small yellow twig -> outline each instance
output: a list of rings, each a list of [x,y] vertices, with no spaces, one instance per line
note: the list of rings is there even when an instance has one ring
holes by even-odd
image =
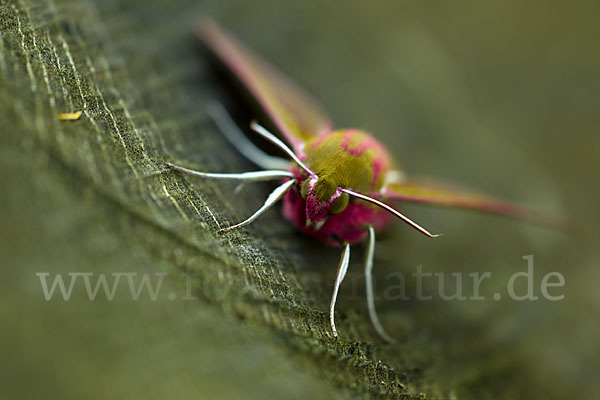
[[[78,112],[64,113],[58,113],[58,119],[62,121],[77,120],[81,117],[82,113],[82,111],[76,111]]]

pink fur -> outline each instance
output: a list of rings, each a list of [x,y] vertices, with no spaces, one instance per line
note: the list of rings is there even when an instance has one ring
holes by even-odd
[[[362,141],[355,147],[350,146],[350,140],[356,135],[362,132],[352,129],[347,129],[340,143],[340,147],[353,156],[361,156],[366,151],[370,149],[376,150],[379,155],[373,162],[373,177],[371,185],[373,189],[376,185],[382,171],[389,169],[389,158],[386,151],[378,141],[369,136],[364,137]],[[321,137],[319,140],[322,141]]]
[[[311,149],[313,150],[319,145],[329,136],[331,132],[330,133],[321,135],[321,136],[316,139],[311,145]]]
[[[320,200],[317,196],[311,193],[308,196],[305,203],[305,212],[309,219],[314,222],[319,222],[323,220],[327,215],[329,211],[329,202]]]
[[[377,159],[376,159],[373,164],[373,177],[371,183],[371,188],[375,188],[380,175],[383,168],[384,169],[385,168],[384,164],[381,160]]]
[[[359,147],[350,147],[350,139],[358,133],[358,130],[348,129],[342,138],[340,145],[344,150],[350,154],[355,156],[359,156],[368,149],[368,144],[364,142],[366,142],[366,140],[360,143]]]

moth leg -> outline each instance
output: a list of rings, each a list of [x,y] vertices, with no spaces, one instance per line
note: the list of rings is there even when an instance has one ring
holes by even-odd
[[[369,226],[368,230],[367,249],[365,257],[365,273],[366,289],[368,313],[373,326],[382,339],[389,343],[393,344],[397,342],[392,337],[387,334],[380,322],[376,313],[374,292],[372,275],[374,251],[375,249],[375,232],[373,227]]]
[[[247,219],[237,224],[220,230],[219,233],[223,233],[245,226],[249,224],[255,220],[266,211],[270,208],[282,198],[290,189],[290,188],[298,182],[294,179],[290,179],[279,186],[268,196],[263,206],[257,210],[254,214]]]
[[[166,167],[189,175],[212,179],[222,179],[239,180],[243,182],[254,181],[276,180],[286,178],[292,178],[295,176],[287,170],[273,170],[257,171],[238,173],[214,173],[202,172],[189,169],[169,163],[165,163]]]
[[[234,194],[238,194],[242,191],[245,186],[245,182],[243,181],[239,183],[234,190]]]
[[[349,263],[350,257],[350,245],[344,242],[342,254],[338,266],[338,272],[334,286],[330,304],[329,316],[330,324],[333,336],[336,341],[338,337],[337,332],[335,325],[335,319],[334,314],[335,310],[335,306],[340,285],[344,278],[346,274]]]
[[[212,101],[207,107],[207,113],[222,132],[226,138],[242,155],[255,164],[267,170],[276,169],[289,169],[291,164],[288,160],[278,157],[272,156],[264,152],[251,142],[235,123],[223,105],[216,101]]]

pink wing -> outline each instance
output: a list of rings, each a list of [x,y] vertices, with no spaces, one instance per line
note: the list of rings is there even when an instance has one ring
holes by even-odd
[[[245,47],[225,32],[212,20],[206,20],[201,26],[199,35],[206,45],[231,72],[251,94],[265,112],[280,133],[296,151],[301,151],[304,144],[310,139],[332,130],[331,124],[314,100],[297,87],[265,61]]]
[[[439,184],[414,181],[409,180],[399,183],[391,183],[384,190],[383,194],[384,198],[441,206],[470,209],[485,212],[523,219],[546,225],[551,225],[557,227],[563,227],[563,221],[560,221],[556,218],[519,206],[498,200],[491,197],[455,187]]]

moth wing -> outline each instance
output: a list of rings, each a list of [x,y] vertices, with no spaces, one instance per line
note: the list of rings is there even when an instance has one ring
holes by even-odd
[[[529,220],[535,222],[554,225],[554,221],[550,221],[548,217],[527,208],[493,198],[493,197],[455,186],[431,182],[408,180],[389,184],[383,189],[382,194],[385,198],[437,206],[442,206],[454,208],[462,208],[475,210],[484,212]]]
[[[268,63],[221,29],[214,20],[203,21],[199,32],[199,36],[207,46],[241,83],[264,111],[278,131],[296,151],[301,151],[304,144],[310,139],[332,130],[331,123],[314,100]]]

